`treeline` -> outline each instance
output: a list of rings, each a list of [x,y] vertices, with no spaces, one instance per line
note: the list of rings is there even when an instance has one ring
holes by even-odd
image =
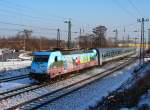
[[[113,42],[109,39],[96,37],[94,34],[88,34],[90,35],[85,35],[79,36],[77,40],[78,44],[79,47],[82,48],[103,48],[112,47],[116,47]]]
[[[24,36],[8,36],[10,37],[5,38],[7,37],[0,37],[0,48],[6,48],[23,50],[24,49],[28,51],[46,50],[49,50],[57,47],[57,40],[55,39],[49,39],[45,37],[38,37],[37,39],[37,36],[33,36],[28,38]],[[61,40],[60,43],[61,47],[64,48],[65,48],[66,42],[63,40]]]
[[[67,41],[63,40],[61,40],[59,41],[60,47],[57,47],[57,40],[55,39],[50,39],[46,37],[38,36],[32,36],[30,31],[26,30],[24,30],[24,34],[17,34],[16,36],[12,36],[6,37],[0,36],[0,48],[4,48],[17,49],[22,49],[28,51],[48,50],[55,48],[58,48],[67,49]],[[93,48],[98,48],[113,47],[115,46],[113,42],[110,41],[112,40],[106,39],[106,34],[107,28],[104,26],[99,26],[95,28],[94,28],[92,33],[90,34],[85,34],[78,36],[75,40],[71,42],[71,47],[75,49],[79,49],[84,48],[84,49]]]
[[[106,34],[107,28],[104,26],[99,26],[93,29],[93,33],[92,34],[82,35],[78,37],[78,43],[80,47],[85,48],[100,48],[113,47],[115,46],[113,42],[111,40],[107,39],[106,38]]]
[[[34,36],[27,38],[24,36],[11,36],[7,37],[0,37],[0,48],[5,48],[16,49],[30,51],[46,50],[50,50],[54,48],[57,48],[57,40],[55,39],[50,39],[46,37],[38,37]],[[85,35],[83,36],[84,35],[80,36],[75,40],[77,41],[72,42],[72,48],[76,48],[80,49],[82,48],[86,49],[91,48],[110,47],[114,46],[112,45],[114,44],[110,41],[103,38],[102,40],[101,38],[101,45],[98,44],[100,44],[98,38],[99,37],[95,37],[92,35]],[[67,41],[63,40],[61,40],[60,43],[60,48],[67,49]]]

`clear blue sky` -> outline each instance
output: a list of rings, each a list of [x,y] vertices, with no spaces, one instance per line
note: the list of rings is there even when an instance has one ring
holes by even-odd
[[[92,27],[100,25],[104,25],[108,28],[108,32],[107,35],[109,36],[113,36],[113,32],[112,34],[113,29],[117,28],[120,32],[120,36],[125,25],[127,33],[132,35],[133,33],[132,31],[139,29],[139,25],[133,23],[136,23],[136,19],[144,16],[144,17],[148,18],[150,17],[149,13],[150,9],[150,0],[0,0],[0,21],[22,24],[26,24],[27,26],[22,27],[3,24],[0,24],[0,28],[20,29],[20,30],[24,28],[31,28],[35,30],[34,32],[36,32],[40,34],[38,35],[51,34],[51,37],[55,37],[56,33],[55,31],[51,31],[51,32],[47,30],[36,29],[32,27],[33,25],[43,27],[55,29],[56,28],[60,28],[63,30],[67,30],[67,25],[63,23],[67,18],[71,18],[72,19],[73,27],[73,31],[79,31],[79,27],[84,28],[87,33],[91,31]],[[17,32],[9,31],[9,34],[5,30],[1,30],[0,33],[6,34],[10,35],[15,33]],[[67,34],[63,34],[63,38],[65,39]],[[130,26],[129,25],[129,24],[135,24]],[[147,29],[149,25],[146,25]],[[73,35],[76,36],[78,35]]]

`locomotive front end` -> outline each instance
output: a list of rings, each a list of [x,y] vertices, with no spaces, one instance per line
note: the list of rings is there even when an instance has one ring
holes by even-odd
[[[33,55],[33,60],[31,66],[30,74],[32,78],[37,79],[43,79],[47,78],[48,74],[47,75],[48,68],[47,70],[48,66],[48,63],[50,55],[50,52],[34,52]]]

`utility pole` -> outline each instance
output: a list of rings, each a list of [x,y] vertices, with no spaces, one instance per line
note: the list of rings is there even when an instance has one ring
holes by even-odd
[[[66,21],[64,22],[68,24],[68,44],[67,45],[69,50],[71,47],[71,28],[72,24],[70,20],[68,21]]]
[[[39,40],[40,38],[40,52],[42,49],[42,38],[40,36]]]
[[[128,35],[128,46],[129,48],[130,40],[130,35]]]
[[[83,28],[83,33],[84,35],[85,31]]]
[[[140,50],[140,55],[139,64],[141,67],[144,63],[145,52],[144,51],[145,45],[144,47],[145,43],[144,32],[144,22],[148,22],[150,20],[148,19],[143,18],[136,20],[141,23],[141,37]]]
[[[115,32],[115,46],[117,46],[117,41],[118,43],[117,39],[118,41],[118,30],[116,29],[112,32]]]
[[[135,37],[135,49],[137,46],[136,47],[137,44],[136,42],[137,40],[139,38]]]
[[[150,29],[148,29],[148,50],[150,47]]]
[[[57,29],[57,48],[60,48],[60,29]]]
[[[31,36],[32,30],[26,30],[25,28],[24,32],[26,37],[25,36],[24,43],[24,50],[26,50],[26,39],[30,38]]]
[[[18,33],[24,33],[25,37],[24,35],[23,44],[23,48],[25,52],[26,49],[26,39],[27,39],[31,36],[32,30],[23,29],[25,30],[22,31]]]
[[[138,47],[136,40],[140,39],[136,37],[140,37],[139,36],[138,32],[140,32],[136,30],[133,32],[138,33],[134,36],[136,36],[135,39],[135,48],[139,48]]]
[[[125,47],[125,33],[126,31],[124,27],[123,33],[124,31],[123,40],[123,44]]]
[[[80,37],[82,35],[82,31],[80,27]]]

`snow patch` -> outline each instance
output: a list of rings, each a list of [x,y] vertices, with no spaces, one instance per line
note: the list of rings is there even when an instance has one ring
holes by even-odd
[[[117,72],[102,79],[94,83],[90,84],[79,90],[63,98],[59,99],[59,100],[52,103],[41,108],[39,109],[49,109],[49,108],[53,110],[60,110],[60,108],[64,110],[84,110],[88,109],[88,106],[95,106],[97,102],[103,98],[103,97],[108,96],[109,93],[117,89],[118,88],[126,81],[132,76],[133,68],[134,68],[138,65],[137,61],[135,64],[131,65],[131,66],[126,68],[121,71]]]
[[[21,53],[19,56],[19,58],[26,60],[31,60],[33,58],[27,54],[30,54],[28,53]]]
[[[0,72],[4,71],[13,70],[21,68],[25,68],[26,67],[31,66],[31,62],[33,61],[27,60],[23,61],[18,61],[4,62],[0,62]]]

